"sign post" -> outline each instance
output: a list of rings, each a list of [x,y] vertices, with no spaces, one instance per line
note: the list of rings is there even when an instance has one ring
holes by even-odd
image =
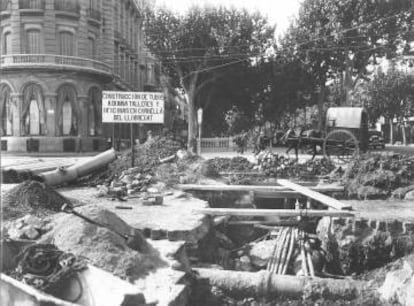
[[[131,166],[134,167],[134,123],[153,124],[164,124],[164,94],[156,92],[134,92],[112,91],[103,91],[102,96],[102,122],[115,124],[116,123],[130,123],[131,160]],[[113,131],[113,138],[115,134],[115,131]]]
[[[201,108],[199,108],[197,112],[197,116],[198,126],[199,127],[198,132],[198,140],[197,153],[200,157],[201,155],[201,139],[202,125],[203,109]]]

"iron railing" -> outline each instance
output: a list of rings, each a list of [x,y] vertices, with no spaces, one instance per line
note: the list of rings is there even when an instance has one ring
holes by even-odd
[[[45,0],[19,0],[19,8],[22,9],[40,10],[44,10],[45,8]]]
[[[50,54],[12,54],[8,55],[2,55],[0,62],[0,68],[20,67],[41,66],[44,64],[48,66],[53,65],[72,66],[84,69],[90,68],[96,70],[110,74],[112,74],[112,68],[108,65],[102,62],[90,59],[71,56],[58,55]]]
[[[101,12],[95,9],[88,9],[88,17],[99,21],[101,20],[102,16],[101,17]]]
[[[55,10],[78,14],[80,13],[80,6],[78,0],[55,0]]]

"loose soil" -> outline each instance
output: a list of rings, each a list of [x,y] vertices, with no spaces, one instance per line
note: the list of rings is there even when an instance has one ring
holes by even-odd
[[[14,218],[18,218],[28,214],[32,214],[38,216],[50,215],[51,213],[60,211],[63,204],[66,203],[70,203],[70,201],[44,183],[36,181],[25,181],[4,193],[2,197],[3,213],[3,217],[5,220]]]
[[[166,265],[159,257],[159,254],[148,244],[139,231],[133,231],[137,238],[136,242],[138,251],[130,248],[127,244],[126,239],[118,234],[126,235],[132,233],[132,228],[116,215],[108,210],[102,209],[97,206],[85,206],[76,210],[91,219],[104,225],[110,228],[100,227],[74,215],[62,213],[55,215],[52,222],[54,228],[41,238],[39,242],[46,243],[53,242],[60,250],[73,253],[74,255],[87,258],[91,264],[112,273],[120,278],[132,281],[145,276],[149,272],[154,269]]]

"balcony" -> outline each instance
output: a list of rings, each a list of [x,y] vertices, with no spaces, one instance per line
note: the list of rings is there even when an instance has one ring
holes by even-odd
[[[11,0],[0,0],[0,14],[3,18],[4,17],[10,16],[12,8],[12,5]]]
[[[106,64],[102,62],[86,58],[51,54],[12,54],[8,55],[2,55],[0,61],[0,70],[33,69],[64,70],[69,70],[102,75],[105,79],[112,80],[113,74],[112,68]]]
[[[44,10],[45,8],[45,0],[19,0],[19,9],[24,10]]]
[[[92,24],[96,26],[99,26],[101,23],[102,18],[101,13],[101,12],[95,9],[88,9],[87,11],[88,21],[91,25]]]
[[[57,14],[63,14],[69,17],[73,16],[74,17],[79,17],[80,13],[80,6],[78,0],[55,0],[55,9],[57,12]]]

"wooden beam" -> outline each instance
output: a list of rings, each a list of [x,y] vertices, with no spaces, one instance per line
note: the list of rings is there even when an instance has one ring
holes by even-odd
[[[265,199],[269,199],[288,198],[306,198],[306,197],[298,192],[294,191],[254,191],[254,197],[256,198]]]
[[[203,209],[198,209],[194,210],[195,212],[218,216],[220,215],[245,216],[268,216],[291,217],[299,216],[306,217],[323,217],[327,216],[332,217],[355,217],[354,213],[346,211],[336,210],[302,210],[280,209],[248,209],[226,208],[207,208]]]
[[[282,186],[250,185],[210,185],[188,184],[178,184],[177,187],[182,190],[187,191],[193,190],[194,191],[262,191],[273,192],[288,191],[292,191],[292,188]],[[344,188],[341,186],[312,186],[314,187],[309,187],[309,189],[320,192],[343,192]]]
[[[278,179],[277,182],[284,187],[289,188],[300,193],[321,203],[331,208],[337,209],[340,210],[351,210],[353,206],[347,205],[333,198],[320,193],[316,190],[315,189],[313,190],[309,188],[299,185],[287,180],[282,179]]]

